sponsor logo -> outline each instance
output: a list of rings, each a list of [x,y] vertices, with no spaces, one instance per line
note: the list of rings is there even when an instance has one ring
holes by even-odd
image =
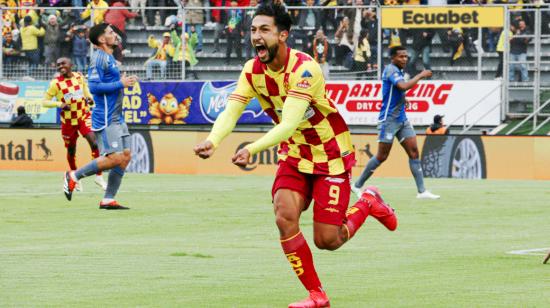
[[[304,79],[299,82],[298,82],[296,86],[303,89],[306,89],[311,87],[311,84],[306,80]]]
[[[337,209],[330,207],[326,207],[328,208],[324,208],[324,210],[330,212],[334,213],[338,213],[341,212]]]
[[[413,10],[403,10],[402,15],[402,20],[404,25],[425,25],[444,24],[452,26],[461,24],[462,25],[468,25],[470,24],[475,25],[479,24],[479,14],[477,11],[462,13],[463,14],[456,13],[451,10],[443,13],[417,13]]]
[[[203,116],[208,122],[213,123],[219,115],[225,108],[229,95],[236,89],[236,82],[222,87],[216,87],[210,82],[205,82],[201,88],[200,99],[200,108]],[[254,97],[249,103],[243,113],[243,114],[250,114],[255,119],[265,116],[258,100]]]
[[[307,70],[305,70],[301,76],[303,78],[311,78],[313,77],[311,73]]]
[[[51,149],[47,146],[46,142],[46,138],[42,138],[40,142],[36,143],[31,139],[27,139],[26,142],[20,143],[15,142],[11,139],[8,143],[0,144],[0,160],[5,161],[10,161],[14,160],[19,161],[53,161],[49,158],[53,155]]]
[[[238,167],[245,171],[251,171],[255,169],[260,165],[276,165],[278,161],[278,154],[277,156],[278,149],[278,145],[270,149],[264,150],[250,157],[250,161],[248,165],[244,167]],[[252,142],[242,142],[235,151],[236,154],[240,150]]]
[[[345,182],[345,179],[341,178],[327,177],[326,176],[325,181],[329,181],[327,182],[333,183],[340,184]]]
[[[296,251],[292,253],[286,254],[286,256],[292,268],[295,272],[298,277],[302,275],[304,272],[304,268],[303,270],[301,258],[296,255]]]
[[[327,96],[339,105],[345,104],[346,110],[352,112],[380,112],[382,104],[382,84],[378,82],[376,83],[359,83],[351,85],[341,83],[335,84],[327,84],[326,89]],[[407,112],[424,112],[429,110],[430,105],[445,105],[453,88],[453,83],[419,83],[407,91],[405,95],[408,101]]]
[[[474,27],[502,27],[504,24],[504,7],[456,7],[452,8],[446,7],[423,7],[414,8],[393,7],[382,9],[382,28],[448,28],[459,27],[463,28]]]

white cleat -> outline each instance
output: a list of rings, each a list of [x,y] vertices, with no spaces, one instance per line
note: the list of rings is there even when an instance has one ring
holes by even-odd
[[[103,176],[101,175],[96,175],[94,182],[104,191],[106,190],[107,186],[107,184],[103,178]]]
[[[419,199],[438,199],[441,197],[438,195],[436,195],[427,190],[423,191],[425,192],[419,193],[418,193],[416,198]]]
[[[351,187],[351,191],[356,195],[358,199],[360,199],[362,195],[363,191],[361,188],[357,188],[354,183],[350,183]]]
[[[83,192],[83,186],[81,180],[78,180],[76,185],[75,187],[75,191],[82,192]]]

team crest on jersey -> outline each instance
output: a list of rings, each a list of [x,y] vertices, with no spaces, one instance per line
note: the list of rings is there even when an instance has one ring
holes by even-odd
[[[311,78],[313,77],[311,73],[307,70],[305,70],[301,76],[301,78]]]
[[[306,80],[305,79],[301,80],[301,81],[297,83],[297,87],[304,89],[310,88],[311,86],[311,84]]]

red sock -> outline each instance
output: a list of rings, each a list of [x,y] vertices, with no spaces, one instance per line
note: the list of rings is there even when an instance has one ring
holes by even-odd
[[[352,238],[365,221],[369,214],[370,207],[368,201],[360,199],[353,206],[348,209],[346,213],[346,217],[347,221],[345,225],[348,230],[348,240]]]
[[[281,244],[284,252],[293,269],[303,285],[308,290],[321,290],[321,283],[315,270],[311,251],[302,233],[300,231],[299,233],[287,239],[281,240]]]
[[[100,156],[99,149],[95,148],[97,149],[92,149],[92,158],[94,159],[99,157]],[[102,172],[100,171],[95,174],[97,175],[102,175]]]
[[[75,159],[75,155],[70,155],[72,154],[67,153],[67,160],[69,164],[70,168],[70,170],[76,170],[77,168]]]

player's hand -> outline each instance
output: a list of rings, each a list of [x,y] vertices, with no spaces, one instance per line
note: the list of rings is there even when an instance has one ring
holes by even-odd
[[[70,105],[66,103],[62,103],[60,106],[61,109],[64,110],[70,110]]]
[[[92,98],[87,97],[86,96],[85,101],[88,106],[94,106],[94,102]]]
[[[432,77],[432,71],[430,70],[423,70],[420,74],[422,78],[428,78]]]
[[[246,167],[249,162],[250,156],[250,152],[245,148],[244,148],[240,150],[233,156],[232,160],[233,164],[234,164],[240,167]]]
[[[206,140],[196,145],[193,149],[196,155],[204,159],[206,159],[212,156],[214,152],[214,146],[211,141]]]

